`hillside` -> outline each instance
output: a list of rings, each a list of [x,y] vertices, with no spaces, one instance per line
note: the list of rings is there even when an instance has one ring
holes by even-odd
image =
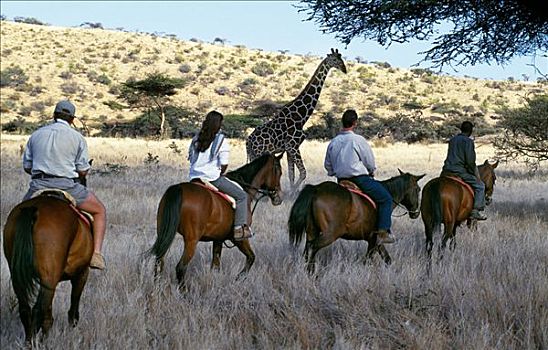
[[[34,123],[50,118],[54,104],[61,98],[68,98],[75,102],[78,113],[95,132],[103,122],[132,120],[142,112],[134,110],[113,110],[104,103],[117,100],[118,86],[131,77],[139,79],[152,72],[159,72],[183,79],[188,83],[172,99],[172,104],[190,110],[198,116],[214,108],[225,114],[249,114],[264,101],[282,103],[292,100],[306,84],[323,57],[293,55],[201,42],[197,40],[185,41],[170,37],[159,37],[151,34],[95,29],[53,27],[1,21],[1,65],[3,80],[1,91],[1,125],[19,117]],[[358,63],[346,57],[347,75],[335,70],[330,73],[310,125],[314,124],[322,114],[331,111],[338,114],[347,108],[354,108],[362,115],[367,114],[374,118],[385,118],[399,113],[419,113],[434,120],[441,120],[451,115],[477,115],[492,123],[490,117],[502,106],[520,106],[527,93],[546,90],[546,86],[536,82],[496,81],[436,75],[427,70],[409,70],[390,67],[389,63]],[[18,70],[22,79],[20,84],[4,84],[4,72]],[[362,55],[367,60],[367,52]]]

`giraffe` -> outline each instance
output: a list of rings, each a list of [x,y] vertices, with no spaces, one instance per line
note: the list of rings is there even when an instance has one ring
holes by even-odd
[[[282,107],[275,117],[259,126],[251,133],[246,142],[246,149],[249,160],[253,160],[265,153],[287,152],[288,175],[292,192],[297,189],[306,177],[306,172],[299,149],[306,136],[303,127],[312,114],[319,99],[323,84],[331,68],[336,68],[346,74],[346,67],[338,50],[331,49],[331,53],[322,61],[305,87],[295,99]],[[299,171],[299,178],[295,184],[295,165]]]

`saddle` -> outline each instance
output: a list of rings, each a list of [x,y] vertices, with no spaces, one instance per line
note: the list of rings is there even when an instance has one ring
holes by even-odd
[[[474,197],[474,191],[472,187],[458,176],[453,174],[445,174],[440,177],[442,177],[447,178],[455,181],[462,185],[471,195],[473,199]]]
[[[91,229],[93,221],[93,217],[90,213],[80,210],[76,205],[76,201],[72,195],[65,191],[60,189],[51,188],[47,189],[43,189],[35,192],[30,198],[35,198],[39,196],[49,197],[58,199],[66,202],[69,206],[87,226]]]
[[[225,193],[220,191],[217,187],[210,183],[209,181],[201,179],[192,179],[190,182],[196,185],[198,185],[208,190],[213,192],[218,195],[225,200],[230,203],[231,207],[236,210],[236,200],[232,197],[229,195]]]
[[[356,184],[348,180],[341,180],[338,184],[344,187],[351,192],[352,192],[364,198],[372,205],[374,209],[378,209],[376,204],[371,197],[369,197],[366,193],[362,192]]]

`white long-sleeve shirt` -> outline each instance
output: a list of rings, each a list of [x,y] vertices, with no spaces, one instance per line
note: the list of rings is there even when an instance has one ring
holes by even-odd
[[[229,142],[221,133],[218,133],[208,149],[203,152],[199,152],[193,148],[195,139],[191,143],[189,149],[190,170],[189,175],[190,180],[197,178],[203,179],[209,181],[217,180],[221,174],[221,165],[228,165],[230,149]],[[216,147],[215,148],[212,153],[212,147]]]
[[[371,148],[364,137],[360,136],[349,130],[339,132],[336,137],[332,139],[328,146],[324,162],[324,166],[328,173],[328,176],[334,176],[338,178],[346,178],[364,175],[372,175],[376,169],[374,156]]]

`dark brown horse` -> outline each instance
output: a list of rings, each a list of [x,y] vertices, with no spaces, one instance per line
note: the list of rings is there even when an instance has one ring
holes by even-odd
[[[426,244],[426,252],[430,258],[433,244],[432,238],[434,231],[440,231],[442,222],[444,225],[444,232],[440,248],[440,252],[444,249],[449,239],[451,239],[451,248],[454,248],[456,244],[455,237],[457,227],[463,222],[468,220],[469,215],[473,208],[473,196],[462,184],[450,178],[442,176],[430,180],[424,187],[421,204],[421,215],[425,226]],[[486,160],[482,165],[478,166],[480,176],[485,185],[486,204],[489,205],[492,200],[492,196],[496,178],[494,170],[498,165],[498,161],[492,165]]]
[[[329,245],[339,238],[350,240],[367,240],[368,246],[365,262],[377,248],[387,265],[392,261],[384,246],[376,244],[377,236],[375,232],[377,215],[376,210],[369,201],[334,182],[327,181],[316,185],[306,185],[299,194],[291,209],[288,223],[290,240],[294,245],[298,245],[302,239],[305,231],[307,236],[304,254],[309,272],[313,273],[316,254],[320,249]],[[420,188],[417,182],[425,175],[417,176],[407,173],[403,173],[400,169],[400,175],[381,182],[391,194],[394,202],[393,206],[400,204],[407,209],[411,218],[417,218],[419,214],[419,198]]]
[[[176,268],[176,274],[180,287],[184,288],[184,278],[185,272],[195,252],[198,241],[213,241],[213,251],[212,268],[219,268],[223,241],[232,240],[234,244],[246,257],[246,264],[240,274],[246,273],[251,267],[256,258],[248,240],[234,241],[233,236],[234,210],[229,203],[218,195],[200,185],[190,182],[173,185],[167,189],[161,199],[157,214],[157,237],[153,247],[147,252],[156,257],[156,275],[163,270],[164,256],[172,243],[177,231],[184,237],[184,251]],[[259,192],[269,196],[273,205],[280,205],[282,201],[280,194],[280,178],[282,173],[280,162],[282,155],[277,156],[266,154],[236,170],[226,173],[227,177],[239,183],[249,195],[251,201]]]
[[[52,303],[57,284],[61,281],[70,280],[72,285],[71,304],[68,314],[69,323],[75,327],[79,319],[79,306],[80,298],[88,277],[89,265],[93,252],[93,240],[90,227],[69,201],[53,189],[19,204],[10,212],[4,230],[4,251],[11,273],[12,285],[18,300],[20,317],[24,328],[27,342],[30,342],[41,329],[45,336],[53,324]],[[30,303],[36,293],[37,284],[39,289],[36,301],[31,311]]]

